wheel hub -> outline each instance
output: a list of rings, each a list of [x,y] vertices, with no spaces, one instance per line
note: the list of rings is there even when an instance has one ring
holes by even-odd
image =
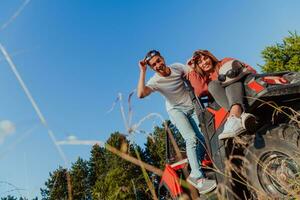
[[[268,152],[261,157],[260,162],[258,166],[258,177],[261,184],[265,191],[269,194],[274,196],[278,196],[287,195],[289,191],[293,189],[295,185],[295,181],[300,180],[299,173],[300,175],[300,168],[298,164],[291,158],[285,154],[278,152]]]

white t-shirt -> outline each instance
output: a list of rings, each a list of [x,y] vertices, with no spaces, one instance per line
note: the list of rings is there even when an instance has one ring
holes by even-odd
[[[165,77],[159,75],[159,74],[155,73],[149,80],[146,85],[154,91],[157,91],[161,93],[164,97],[166,101],[166,107],[167,111],[173,108],[177,108],[192,109],[193,105],[187,89],[183,82],[182,77],[183,75],[188,73],[188,67],[182,64],[178,63],[173,63],[175,64],[169,65],[169,66],[171,70],[171,74],[169,76]]]

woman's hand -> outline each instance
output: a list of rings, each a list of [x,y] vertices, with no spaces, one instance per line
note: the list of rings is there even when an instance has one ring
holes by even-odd
[[[193,70],[194,70],[196,66],[195,67],[195,63],[193,58],[192,56],[189,60],[188,58],[186,65],[189,66],[190,69]]]

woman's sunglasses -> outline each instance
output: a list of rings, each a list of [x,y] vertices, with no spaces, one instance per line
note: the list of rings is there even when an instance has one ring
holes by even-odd
[[[218,79],[220,82],[224,82],[226,79],[227,76],[228,78],[232,79],[236,77],[242,72],[242,68],[241,67],[239,68],[234,68],[229,70],[224,74],[220,74],[218,75]]]
[[[200,54],[194,54],[191,60],[189,60],[188,65],[196,64],[197,65],[201,64],[205,60],[209,57],[208,56]]]

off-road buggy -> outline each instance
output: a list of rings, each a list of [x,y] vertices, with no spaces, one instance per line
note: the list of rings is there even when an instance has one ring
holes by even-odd
[[[225,109],[221,107],[209,97],[196,97],[193,92],[191,87],[187,81],[199,119],[201,129],[205,137],[207,150],[207,154],[210,158],[213,164],[211,169],[206,171],[210,172],[210,176],[214,177],[217,181],[219,187],[213,192],[221,194],[226,199],[289,199],[300,195],[300,77],[299,73],[281,72],[282,73],[262,74],[251,74],[244,79],[246,112],[253,114],[256,118],[256,122],[246,126],[247,130],[236,138],[224,140],[219,140],[218,135],[222,132],[228,113]],[[182,169],[187,160],[167,164],[160,183],[161,189],[167,189],[170,199],[178,199],[185,190],[180,183],[180,176],[177,170]],[[166,199],[166,195],[161,195],[161,199]]]

